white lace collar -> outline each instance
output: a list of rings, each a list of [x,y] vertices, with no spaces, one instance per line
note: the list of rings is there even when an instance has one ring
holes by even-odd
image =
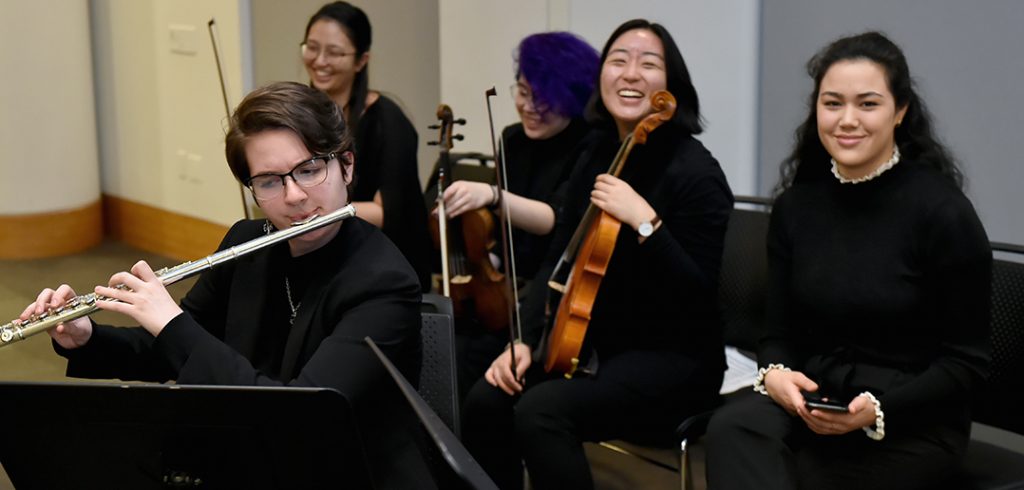
[[[843,184],[856,184],[869,181],[877,177],[894,166],[900,161],[901,155],[898,146],[894,146],[893,156],[886,162],[867,175],[858,178],[850,179],[842,176],[837,169],[837,163],[834,158],[830,160],[832,165],[831,170],[832,174]]]

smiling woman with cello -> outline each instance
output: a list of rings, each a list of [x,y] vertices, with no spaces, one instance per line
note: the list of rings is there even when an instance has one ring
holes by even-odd
[[[693,135],[701,131],[698,99],[683,59],[670,35],[661,25],[635,19],[618,27],[602,50],[598,89],[588,105],[587,114],[600,132],[582,154],[569,181],[565,204],[558,216],[548,258],[536,276],[541,284],[547,281],[589,204],[608,219],[585,220],[585,226],[608,221],[619,223],[619,231],[610,233],[615,244],[591,308],[585,339],[577,356],[580,370],[544,369],[546,346],[555,343],[543,314],[548,291],[534,287],[524,303],[522,342],[514,344],[515,372],[510,348],[499,356],[471,391],[464,404],[463,420],[466,445],[501,488],[523,488],[521,459],[525,461],[534,488],[589,488],[593,485],[581,442],[620,438],[647,439],[668,435],[683,418],[714,403],[724,368],[720,322],[716,305],[717,279],[725,230],[732,203],[732,194],[717,162]],[[678,109],[652,115],[651,95],[666,89],[678,99]],[[618,178],[605,171],[614,159],[624,164]],[[579,253],[572,267],[589,269],[585,253]],[[568,306],[559,306],[558,317]]]

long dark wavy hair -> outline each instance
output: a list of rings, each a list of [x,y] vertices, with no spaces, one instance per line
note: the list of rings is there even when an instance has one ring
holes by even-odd
[[[904,160],[911,163],[932,166],[951,179],[959,187],[963,186],[963,176],[949,150],[942,144],[934,133],[932,118],[923,101],[918,95],[902,50],[882,33],[871,31],[836,40],[812,57],[807,64],[807,71],[814,81],[815,87],[808,100],[808,116],[795,132],[796,144],[791,154],[784,160],[780,169],[780,180],[775,189],[776,195],[798,182],[831,177],[829,163],[830,157],[819,138],[816,111],[821,81],[830,67],[840,61],[867,60],[878,64],[886,73],[888,87],[894,97],[897,110],[906,107],[906,113],[901,123],[895,130],[895,141]]]
[[[601,53],[599,67],[603,65],[614,42],[623,34],[633,29],[644,29],[653,32],[662,42],[665,58],[665,65],[667,88],[677,101],[677,108],[672,121],[690,135],[700,134],[703,130],[697,93],[682,55],[670,34],[662,25],[643,19],[634,19],[621,24],[610,36]],[[597,125],[614,125],[613,119],[600,96],[600,68],[597,77],[596,87],[585,110],[585,116],[588,122]]]
[[[356,49],[355,58],[357,60],[370,50],[372,42],[372,28],[367,16],[362,10],[344,1],[336,1],[324,5],[311,17],[306,26],[303,42],[305,41],[313,24],[320,20],[330,20],[338,23]],[[353,85],[348,103],[348,125],[353,131],[357,131],[360,118],[365,108],[367,95],[369,90],[368,81],[369,62],[354,76]]]

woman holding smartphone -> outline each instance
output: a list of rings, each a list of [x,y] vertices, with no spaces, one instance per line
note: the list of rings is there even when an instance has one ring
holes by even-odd
[[[971,425],[969,410],[972,390],[984,380],[990,358],[988,342],[991,253],[986,234],[971,204],[961,190],[962,174],[933,132],[930,117],[913,86],[903,51],[882,34],[870,32],[836,40],[810,60],[808,70],[815,82],[807,118],[797,132],[797,145],[783,167],[782,191],[773,208],[768,236],[769,286],[766,329],[757,354],[761,366],[754,389],[765,394],[723,407],[711,421],[707,436],[709,489],[863,488],[882,489],[930,488],[948,476],[966,449]]]

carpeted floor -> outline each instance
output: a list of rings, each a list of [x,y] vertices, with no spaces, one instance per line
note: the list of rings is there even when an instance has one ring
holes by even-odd
[[[63,283],[71,285],[78,294],[89,293],[96,284],[105,284],[115,272],[129,269],[138,260],[146,260],[154,269],[176,265],[180,262],[140,251],[117,242],[109,241],[81,254],[59,258],[15,261],[0,259],[0,323],[6,323],[18,316],[44,287],[54,288]],[[644,489],[679,489],[678,474],[588,443],[586,450],[591,461],[595,482],[598,488],[607,490]],[[18,343],[0,349],[0,381],[82,381],[64,377],[65,361],[53,352],[48,335],[40,334]],[[98,322],[116,325],[130,325],[130,319],[99,311],[92,317]],[[177,300],[186,293],[195,279],[191,278],[169,287],[171,293]],[[674,450],[660,450],[646,453],[670,465],[675,463]],[[0,470],[0,490],[6,490],[14,488],[4,472]],[[701,460],[699,452],[693,455]]]

